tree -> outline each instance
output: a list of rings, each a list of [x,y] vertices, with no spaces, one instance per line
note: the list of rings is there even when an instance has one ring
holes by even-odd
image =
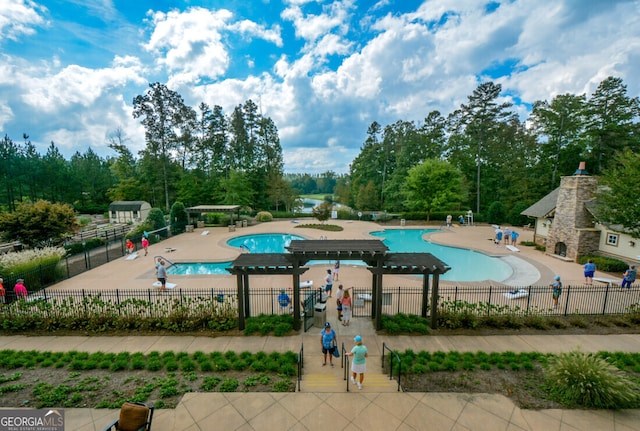
[[[170,213],[170,217],[171,231],[173,235],[185,232],[188,221],[188,215],[185,208],[184,204],[180,202],[175,202],[172,206]]]
[[[481,168],[486,157],[485,153],[487,150],[486,146],[500,122],[507,122],[515,115],[507,110],[512,106],[511,102],[498,104],[495,100],[499,97],[502,85],[491,82],[487,82],[479,85],[468,98],[468,104],[464,104],[452,114],[452,120],[457,130],[463,130],[475,145],[476,180],[476,212],[479,213],[481,200],[480,192],[481,176]]]
[[[571,94],[557,95],[550,103],[546,101],[538,101],[534,103],[531,116],[534,125],[538,133],[546,136],[547,140],[542,149],[544,156],[541,160],[552,160],[550,189],[557,187],[558,170],[563,163],[575,163],[575,155],[566,147],[578,145],[579,139],[584,126],[584,107],[587,98],[583,95],[576,96]]]
[[[332,206],[329,202],[323,202],[312,209],[312,216],[314,217],[322,223],[329,219],[331,214]]]
[[[445,210],[458,207],[465,196],[465,191],[463,175],[446,161],[431,159],[409,170],[406,180],[404,192],[407,207],[413,210],[426,211],[428,221],[432,210]]]
[[[162,173],[166,210],[169,211],[169,165],[173,159],[173,154],[177,154],[184,150],[185,143],[183,138],[190,131],[195,120],[195,111],[185,105],[182,97],[176,92],[169,89],[164,85],[156,82],[150,85],[146,93],[135,97],[133,103],[133,118],[142,118],[141,122],[145,129],[146,148],[143,152],[148,156],[151,161],[158,165]]]
[[[608,223],[609,227],[629,234],[636,239],[640,238],[640,206],[635,198],[640,195],[640,155],[628,149],[616,155],[610,168],[606,170],[601,179],[601,186],[597,196],[597,215],[600,221]]]
[[[53,204],[43,199],[34,203],[23,202],[18,203],[14,212],[0,214],[0,231],[4,232],[5,241],[19,241],[33,247],[38,247],[59,245],[65,235],[73,232],[77,228],[76,218],[73,208],[67,204]]]

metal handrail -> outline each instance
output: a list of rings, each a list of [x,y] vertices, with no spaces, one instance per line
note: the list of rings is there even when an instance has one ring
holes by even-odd
[[[297,378],[298,391],[301,391],[301,383],[304,360],[303,361],[304,354],[304,350],[303,343],[301,343],[301,347],[298,355]]]
[[[349,392],[349,385],[350,381],[349,376],[349,356],[346,355],[347,351],[345,348],[344,343],[342,343],[342,348],[341,357],[342,355],[341,361],[343,369],[344,369],[343,374],[343,380],[346,380],[346,391]]]
[[[397,379],[398,383],[398,391],[402,390],[401,389],[401,360],[398,354],[387,346],[385,342],[383,342],[382,357],[382,365],[383,371],[385,364],[385,350],[389,351],[389,367],[390,371],[389,374],[389,379],[392,380],[393,376],[393,363],[394,359],[398,362],[398,375]]]

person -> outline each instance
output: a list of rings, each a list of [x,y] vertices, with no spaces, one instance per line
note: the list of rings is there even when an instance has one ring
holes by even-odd
[[[341,260],[336,260],[335,265],[334,263],[333,277],[334,281],[338,281],[339,277],[340,261]]]
[[[5,303],[5,297],[6,293],[5,289],[3,285],[3,280],[0,276],[0,303]]]
[[[342,300],[344,292],[342,284],[339,284],[337,293],[336,294],[336,301],[338,316],[338,320],[341,321],[342,319],[342,314],[343,310],[342,305]]]
[[[167,271],[166,273],[165,262],[161,259],[159,259],[157,267],[157,279],[161,284],[160,292],[161,291],[165,291],[166,289]]]
[[[562,292],[562,285],[561,278],[559,275],[555,276],[554,281],[550,285],[552,288],[552,295],[554,307],[552,308],[557,309],[558,303],[559,298]]]
[[[126,246],[127,254],[132,254],[134,250],[134,246],[133,242],[129,239],[127,239],[126,242]]]
[[[333,355],[334,349],[337,349],[337,339],[335,331],[331,327],[330,323],[326,321],[325,327],[321,333],[320,339],[322,351],[324,357],[322,366],[326,366],[327,362],[327,355],[329,355],[329,360],[331,367],[334,367],[333,360]]]
[[[588,286],[593,284],[593,278],[595,273],[596,267],[596,266],[592,259],[589,259],[587,263],[584,266],[584,272],[585,282]]]
[[[327,269],[327,274],[324,281],[325,281],[325,291],[327,292],[328,296],[328,297],[332,297],[333,278],[331,269]]]
[[[351,311],[352,299],[349,290],[345,290],[343,294],[342,303],[342,310],[343,326],[349,326],[351,317]]]
[[[623,275],[623,282],[622,280],[621,288],[625,288],[630,289],[632,284],[634,283],[637,275],[637,273],[636,269],[634,265],[631,265]]]
[[[498,225],[498,227],[495,231],[495,243],[496,247],[500,247],[501,242],[503,237],[503,230]]]
[[[352,373],[351,380],[352,385],[357,383],[358,388],[361,390],[366,370],[366,359],[368,356],[368,352],[367,348],[362,344],[362,336],[358,335],[354,337],[354,341],[356,345],[352,348],[351,352],[347,353],[346,355],[353,357],[351,369]],[[356,378],[359,374],[359,380],[356,382]]]
[[[465,221],[464,222],[464,217],[463,215],[459,215],[458,219],[460,227],[461,226],[463,226]]]
[[[517,239],[519,235],[519,233],[515,231],[512,231],[511,234],[511,244],[512,246],[516,246],[517,243]]]
[[[14,291],[16,296],[16,298],[26,298],[28,295],[27,289],[24,285],[24,280],[22,279],[18,279],[14,287]]]
[[[281,289],[277,299],[279,304],[282,309],[287,309],[287,311],[290,307],[291,301],[289,296],[286,292],[285,289]]]
[[[452,214],[451,216],[450,214],[446,216],[446,222],[447,228],[449,228],[450,230],[452,223]]]
[[[144,235],[141,241],[142,247],[144,251],[144,256],[146,256],[148,255],[148,251],[149,241]]]
[[[511,231],[507,226],[504,230],[504,243],[505,245],[509,245],[510,244],[511,236]]]

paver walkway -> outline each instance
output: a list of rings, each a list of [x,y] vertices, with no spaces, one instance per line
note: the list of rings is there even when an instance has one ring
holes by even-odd
[[[527,410],[518,408],[506,397],[499,395],[477,394],[399,393],[386,387],[382,389],[367,377],[363,390],[346,391],[346,384],[336,384],[329,388],[306,388],[303,392],[289,393],[187,393],[175,409],[157,411],[154,417],[153,431],[263,430],[514,430],[640,430],[640,410],[605,411],[575,410]],[[9,336],[0,337],[0,349],[67,351],[144,352],[172,350],[189,352],[234,350],[239,351],[297,351],[305,344],[305,379],[316,373],[316,368],[321,368],[336,381],[335,374],[341,372],[339,366],[334,369],[311,364],[321,364],[318,334],[308,334],[286,337],[221,337],[217,338],[174,336],[120,337],[43,337]],[[640,352],[640,334],[610,335],[568,335],[548,336],[526,335],[492,336],[440,336],[384,337],[368,334],[362,336],[372,355],[369,370],[376,374],[383,341],[395,350],[467,351],[562,352],[579,348],[587,352],[603,350],[614,351]],[[66,431],[99,431],[118,414],[117,410],[95,409],[65,409]],[[340,327],[338,336],[350,347],[352,327]],[[354,324],[369,319],[355,319]]]

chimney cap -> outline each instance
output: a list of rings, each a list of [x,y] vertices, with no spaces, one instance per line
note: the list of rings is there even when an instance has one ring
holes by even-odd
[[[589,174],[587,170],[586,169],[586,162],[582,161],[580,161],[578,169],[574,172],[574,176],[588,176]]]

